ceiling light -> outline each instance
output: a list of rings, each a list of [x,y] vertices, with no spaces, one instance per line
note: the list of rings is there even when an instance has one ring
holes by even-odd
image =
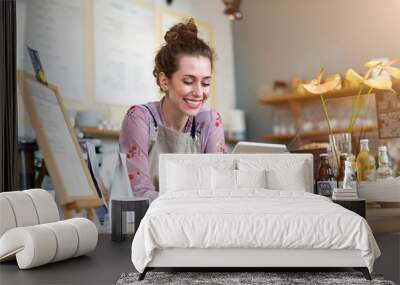
[[[243,18],[243,15],[240,9],[241,0],[223,0],[223,2],[225,6],[224,14],[226,14],[230,20],[239,20]]]

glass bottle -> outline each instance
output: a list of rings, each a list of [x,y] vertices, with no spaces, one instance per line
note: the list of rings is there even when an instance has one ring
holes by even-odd
[[[347,153],[341,153],[340,156],[340,165],[338,171],[337,179],[338,183],[343,181],[345,174],[345,162],[347,159]]]
[[[380,146],[378,149],[378,161],[377,178],[381,178],[382,179],[390,177],[392,177],[393,173],[393,172],[390,166],[390,163],[387,151],[387,147],[385,146]]]
[[[334,181],[335,176],[334,175],[332,169],[329,164],[329,159],[328,154],[324,153],[325,154],[320,154],[320,164],[318,172],[318,176],[317,181]]]
[[[375,159],[373,155],[370,154],[369,149],[368,143],[368,139],[361,139],[360,142],[360,151],[358,155],[356,160],[357,178],[358,181],[375,181],[376,177],[375,163]]]

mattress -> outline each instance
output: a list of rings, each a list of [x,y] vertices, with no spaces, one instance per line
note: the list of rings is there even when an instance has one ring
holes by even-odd
[[[191,191],[165,193],[154,201],[143,219],[137,231],[132,244],[132,261],[136,269],[141,273],[152,260],[156,250],[177,248],[182,249],[282,249],[321,249],[344,250],[359,250],[366,266],[372,271],[374,260],[381,254],[366,219],[336,204],[324,197],[305,192],[258,189],[248,189],[234,192],[222,191],[220,196],[210,195],[200,195],[195,189]]]

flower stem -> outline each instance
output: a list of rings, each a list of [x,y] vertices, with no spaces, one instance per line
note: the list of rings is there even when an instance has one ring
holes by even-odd
[[[353,118],[353,119],[350,126],[350,128],[351,132],[353,128],[360,115],[362,111],[365,107],[369,94],[371,94],[371,92],[373,88],[371,86],[370,88],[366,95],[367,97],[364,101],[363,103],[365,104],[361,104],[361,105],[358,109],[354,117]]]
[[[359,91],[352,105],[351,115],[348,128],[348,132],[351,133],[352,131],[352,124],[355,114],[355,112],[358,106],[361,95],[362,89],[363,89],[362,86],[360,86]]]
[[[327,121],[329,132],[332,137],[333,142],[332,145],[333,150],[335,158],[336,158],[337,167],[339,167],[340,164],[340,160],[338,152],[336,148],[336,144],[335,139],[333,136],[333,131],[330,122],[330,120],[326,103],[324,98],[322,94],[320,94],[320,96],[323,108],[326,121]]]
[[[320,94],[320,96],[322,104],[325,117],[326,120],[328,125],[329,133],[333,135],[332,130],[330,122],[330,118],[329,117],[327,108],[325,100],[322,94]]]

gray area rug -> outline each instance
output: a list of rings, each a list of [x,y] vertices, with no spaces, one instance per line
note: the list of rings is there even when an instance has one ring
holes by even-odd
[[[176,285],[193,284],[221,284],[225,285],[242,284],[291,284],[326,284],[331,285],[336,284],[340,285],[353,284],[379,284],[396,285],[392,281],[384,280],[382,276],[378,275],[372,275],[373,281],[366,280],[361,273],[357,272],[148,272],[144,280],[138,281],[139,273],[132,273],[122,274],[116,285],[131,285],[138,284],[142,285],[149,284],[155,284],[159,285],[168,284]]]

